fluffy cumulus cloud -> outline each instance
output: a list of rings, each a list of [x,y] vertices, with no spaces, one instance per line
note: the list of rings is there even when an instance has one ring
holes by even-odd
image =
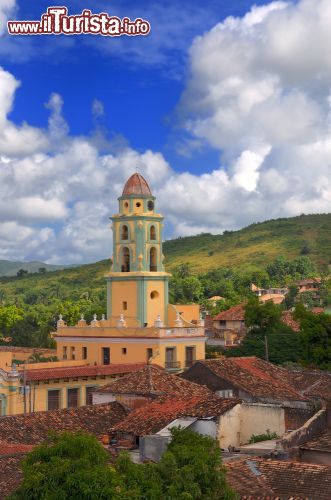
[[[190,53],[190,75],[179,106],[179,113],[186,129],[196,139],[220,151],[223,163],[227,166],[227,187],[219,180],[219,202],[214,206],[220,220],[228,224],[228,208],[238,225],[252,221],[277,216],[295,215],[304,212],[325,212],[331,210],[331,131],[330,127],[331,79],[331,3],[327,0],[302,0],[297,3],[274,2],[263,7],[255,7],[242,18],[228,18],[194,41]],[[216,181],[215,172],[210,178],[211,183]]]
[[[15,92],[19,85],[18,81],[4,69],[0,70],[0,258],[17,259],[39,259],[54,263],[91,261],[111,255],[111,232],[109,226],[109,216],[117,211],[117,198],[121,193],[125,181],[137,168],[144,173],[152,185],[159,186],[171,173],[171,169],[161,154],[150,151],[139,153],[125,145],[116,148],[116,153],[100,154],[93,137],[70,137],[68,126],[62,115],[62,98],[56,94],[52,94],[47,105],[50,112],[48,128],[44,130],[31,127],[26,123],[18,127],[8,119],[8,114],[14,103]]]

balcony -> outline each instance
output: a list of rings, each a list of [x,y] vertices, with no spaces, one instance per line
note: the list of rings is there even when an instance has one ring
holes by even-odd
[[[180,361],[165,361],[165,368],[171,370],[176,370],[180,369]]]

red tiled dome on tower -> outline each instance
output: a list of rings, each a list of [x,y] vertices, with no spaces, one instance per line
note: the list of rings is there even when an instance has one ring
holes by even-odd
[[[122,196],[137,195],[144,195],[151,196],[152,194],[149,186],[147,182],[144,177],[140,174],[139,173],[135,173],[128,179],[124,187],[123,191]]]

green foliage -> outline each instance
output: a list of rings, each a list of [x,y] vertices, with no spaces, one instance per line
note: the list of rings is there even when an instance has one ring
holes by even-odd
[[[280,364],[287,362],[298,362],[302,359],[303,353],[303,349],[300,335],[292,330],[291,328],[282,322],[281,317],[282,311],[280,306],[275,304],[271,301],[264,304],[259,303],[257,297],[253,297],[248,301],[245,311],[245,319],[246,325],[249,329],[245,338],[240,346],[226,351],[224,355],[231,356],[250,356],[254,355],[266,359],[266,336],[269,356],[269,360],[273,363]]]
[[[331,316],[326,314],[314,314],[305,308],[302,304],[298,304],[296,307],[294,318],[300,322],[301,330],[300,336],[303,350],[303,363],[307,366],[313,366],[328,370],[331,370]]]
[[[72,433],[52,434],[47,441],[33,450],[23,462],[24,483],[10,496],[11,500],[77,500],[99,500],[111,498],[115,500],[133,499],[138,500],[192,500],[235,499],[235,495],[226,484],[224,470],[221,464],[220,450],[216,441],[187,430],[172,429],[173,438],[159,463],[134,464],[127,453],[121,454],[113,466],[108,465],[109,457],[107,453],[94,437],[83,433]]]
[[[278,436],[276,432],[271,432],[269,431],[271,430],[267,429],[265,434],[255,435],[253,433],[249,440],[249,442],[250,444],[264,441],[269,440],[279,439],[281,437],[279,436]]]

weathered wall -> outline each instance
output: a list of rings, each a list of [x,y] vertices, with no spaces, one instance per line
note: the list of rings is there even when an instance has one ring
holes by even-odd
[[[215,421],[213,420],[198,420],[190,426],[190,430],[192,430],[202,435],[206,435],[216,439],[217,435],[217,425]]]
[[[314,450],[310,450],[300,449],[300,461],[307,463],[319,464],[331,466],[331,449],[330,452],[326,452]]]
[[[286,431],[298,429],[314,415],[314,410],[310,409],[293,408],[285,407],[285,425]]]
[[[220,448],[227,448],[230,446],[239,446],[243,444],[247,444],[253,434],[257,435],[266,433],[266,431],[275,432],[281,437],[285,431],[285,422],[284,409],[278,406],[272,405],[268,405],[257,403],[244,403],[237,405],[231,410],[220,417],[219,422],[218,438],[220,443]]]
[[[172,437],[168,436],[153,435],[149,435],[140,438],[139,443],[140,458],[142,461],[147,460],[151,460],[154,462],[158,462],[161,458],[162,454],[165,452],[168,445]]]
[[[315,435],[319,432],[326,428],[327,424],[327,413],[325,409],[322,409],[306,422],[303,426],[287,435],[283,439],[279,441],[279,445],[286,451],[297,448],[298,446],[302,445],[309,440]]]

